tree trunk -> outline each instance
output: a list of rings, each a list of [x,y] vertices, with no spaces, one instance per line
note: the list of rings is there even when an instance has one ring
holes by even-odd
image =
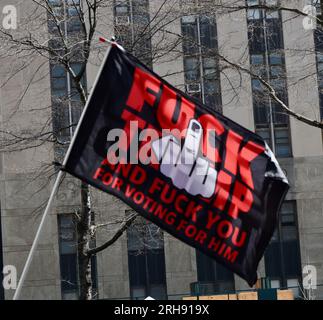
[[[88,185],[82,182],[81,187],[81,209],[77,223],[78,263],[78,274],[80,290],[79,291],[79,300],[92,300],[92,289],[91,266],[91,255],[88,253],[90,245],[91,235],[91,211],[88,199],[89,191]]]

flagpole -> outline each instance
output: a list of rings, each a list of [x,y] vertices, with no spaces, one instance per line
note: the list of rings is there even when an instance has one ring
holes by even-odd
[[[20,297],[22,288],[24,283],[37,247],[40,238],[41,232],[45,223],[47,217],[50,211],[51,206],[57,191],[63,175],[63,171],[60,170],[57,176],[52,190],[45,209],[40,223],[37,231],[32,245],[22,272],[16,289],[12,300],[18,300]],[[95,88],[98,82],[103,69],[106,63],[106,61],[109,55],[110,49],[108,49],[105,55],[104,59],[102,63],[90,94],[79,120],[78,124],[76,128],[70,144],[66,153],[63,161],[62,168],[64,168],[67,163],[69,156],[71,152],[84,117]],[[107,40],[103,38],[100,38],[101,43],[103,39],[112,46],[114,45],[120,47],[116,42]]]

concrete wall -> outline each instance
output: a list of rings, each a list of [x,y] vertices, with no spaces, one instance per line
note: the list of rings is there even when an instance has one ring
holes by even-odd
[[[37,142],[38,148],[31,148],[27,142],[12,144],[13,135],[1,134],[2,143],[7,143],[5,148],[1,151],[0,189],[4,261],[4,265],[16,265],[19,275],[24,264],[40,220],[39,212],[48,196],[53,182],[49,181],[48,166],[53,159],[52,144]],[[0,71],[0,96],[1,130],[5,132],[14,132],[19,136],[27,137],[42,132],[51,131],[51,125],[45,125],[47,120],[51,119],[51,103],[49,85],[49,65],[46,59],[36,57],[27,51],[18,53],[2,43]],[[38,249],[34,258],[22,292],[22,298],[29,299],[56,299],[60,297],[60,285],[56,215],[51,213],[45,225]],[[14,33],[15,37],[23,35],[24,31],[28,29],[36,32],[32,35],[42,42],[46,39],[45,27],[42,23],[43,11],[33,12],[33,6],[26,2],[16,1],[9,1],[9,3],[17,5],[19,18],[18,29]],[[10,299],[13,294],[13,290],[5,290],[6,299]],[[32,15],[39,15],[39,20],[31,20]]]
[[[319,103],[318,88],[316,70],[316,63],[314,39],[312,30],[305,30],[303,26],[303,17],[298,16],[291,12],[283,11],[282,17],[285,55],[286,66],[289,104],[291,110],[311,119],[320,120]],[[292,117],[290,120],[292,138],[292,151],[294,157],[300,157],[319,156],[323,155],[321,130],[303,123]],[[303,1],[298,0],[293,2],[293,7],[302,8]]]
[[[254,130],[253,103],[252,98],[251,80],[249,75],[222,62],[221,65],[221,88],[223,108],[223,114],[226,116],[251,130]],[[217,16],[218,45],[219,49],[219,54],[224,58],[237,65],[248,69],[250,67],[246,15],[244,10],[230,13],[220,12]],[[232,5],[232,1],[228,0],[223,4]],[[241,1],[240,5],[244,5],[244,1]],[[234,3],[239,5],[239,1]]]
[[[323,195],[323,157],[297,157],[299,158],[281,160],[282,168],[286,171],[291,187],[286,199],[289,200],[296,200],[297,207],[301,260],[302,268],[306,265],[314,265],[317,269],[317,282],[319,285],[317,295],[323,298],[323,253],[322,249],[323,237],[323,203],[322,199]]]

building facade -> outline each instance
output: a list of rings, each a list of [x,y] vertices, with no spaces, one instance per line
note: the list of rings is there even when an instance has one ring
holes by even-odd
[[[281,209],[280,220],[275,233],[259,266],[258,274],[271,288],[292,288],[296,297],[304,297],[303,283],[305,266],[314,266],[317,274],[317,287],[312,294],[317,299],[323,299],[323,151],[322,130],[306,124],[286,115],[279,104],[267,95],[255,75],[259,75],[274,88],[279,98],[294,111],[312,119],[323,119],[321,80],[322,44],[320,26],[316,31],[304,28],[303,17],[289,10],[270,10],[265,6],[275,6],[303,8],[307,1],[272,0],[222,1],[200,0],[189,1],[167,0],[163,6],[158,0],[107,0],[98,19],[96,36],[115,36],[117,40],[168,81],[211,107],[263,137],[272,148],[289,180],[291,187]],[[0,199],[2,238],[0,242],[4,265],[14,265],[20,274],[36,232],[42,210],[50,192],[55,172],[52,162],[61,160],[82,108],[74,85],[64,67],[32,52],[27,57],[23,54],[6,55],[4,46],[1,51],[0,80],[0,122],[3,144],[0,155]],[[95,297],[99,299],[141,299],[149,295],[159,299],[181,299],[184,295],[221,293],[250,289],[243,280],[204,255],[139,218],[136,223],[112,246],[97,255],[92,262],[92,274]],[[73,214],[80,205],[79,182],[71,177],[66,177],[61,186],[41,237],[40,243],[22,292],[22,297],[28,299],[74,299],[78,298],[76,233]],[[23,2],[5,0],[18,6],[19,22],[34,31],[38,42],[47,41],[49,47],[55,48],[56,30],[47,11],[34,24],[29,21],[34,9]],[[91,200],[95,223],[101,223],[131,214],[131,210],[116,198],[91,188]],[[50,0],[57,16],[64,17],[66,37],[78,37],[82,32],[77,9],[81,1]],[[83,84],[90,92],[106,45],[93,45]],[[39,132],[37,144],[25,148],[23,140],[6,138],[11,132],[19,132],[21,138]],[[115,228],[110,227],[96,235],[95,243],[100,244],[114,234]],[[77,74],[83,57],[76,53],[73,57],[72,66]],[[40,140],[45,127],[55,134],[56,140]],[[247,73],[238,68],[228,67],[220,57],[251,71]],[[5,299],[11,299],[14,290],[4,290]],[[240,5],[241,10],[227,10],[234,5]],[[23,34],[25,30],[17,29],[17,34]]]

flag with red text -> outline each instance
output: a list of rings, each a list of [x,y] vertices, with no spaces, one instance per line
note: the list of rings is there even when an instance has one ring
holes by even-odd
[[[272,236],[276,225],[279,209],[289,187],[288,182],[273,153],[262,138],[175,88],[141,63],[136,58],[113,45],[109,53],[87,106],[64,170],[93,186],[118,197],[144,217],[183,242],[201,251],[245,279],[251,287],[257,280],[257,267]]]

